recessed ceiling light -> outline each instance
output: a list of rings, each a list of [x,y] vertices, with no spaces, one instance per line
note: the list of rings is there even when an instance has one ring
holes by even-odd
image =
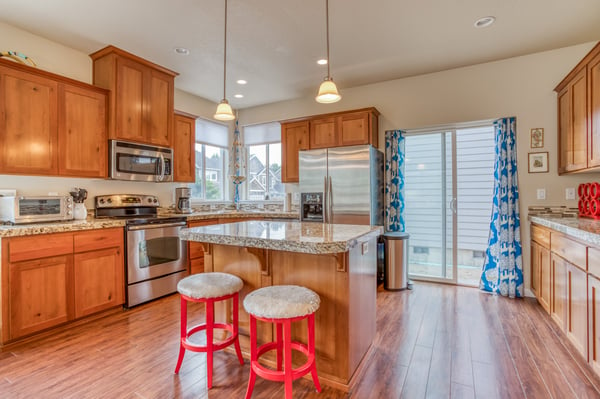
[[[322,65],[326,65],[328,63],[327,59],[319,59],[317,62],[317,64]]]
[[[474,23],[474,27],[478,28],[482,28],[487,27],[493,24],[494,23],[496,18],[493,16],[487,16],[479,19]]]
[[[245,96],[241,94],[235,94],[234,97],[237,98],[242,98]]]
[[[173,49],[176,54],[183,55],[189,55],[190,53],[189,49],[182,47],[177,47]]]
[[[240,79],[235,82],[238,84],[243,85],[247,84],[247,81],[242,79]]]

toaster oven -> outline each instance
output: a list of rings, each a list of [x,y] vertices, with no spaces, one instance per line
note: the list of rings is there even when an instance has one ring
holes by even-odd
[[[73,219],[73,198],[69,195],[64,196],[24,196],[0,197],[0,221],[7,223],[19,224],[30,223],[58,221],[67,221]]]

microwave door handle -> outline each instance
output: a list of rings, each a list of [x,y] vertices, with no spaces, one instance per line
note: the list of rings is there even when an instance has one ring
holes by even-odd
[[[160,157],[160,174],[158,178],[158,181],[163,181],[165,174],[164,175],[165,169],[165,163],[163,154],[161,152]]]

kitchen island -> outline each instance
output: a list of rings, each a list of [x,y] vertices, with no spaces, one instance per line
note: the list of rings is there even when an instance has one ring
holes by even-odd
[[[316,334],[317,368],[321,382],[347,391],[351,385],[353,377],[374,338],[376,324],[376,288],[377,238],[382,232],[382,227],[315,223],[250,221],[183,229],[180,233],[181,239],[203,243],[205,251],[204,270],[232,273],[243,279],[244,287],[240,294],[240,303],[250,291],[266,286],[291,284],[304,286],[316,292],[321,297],[321,305],[316,314]],[[240,305],[239,323],[240,343],[245,356],[249,357],[249,316]],[[271,325],[259,323],[258,334],[259,342],[271,341],[274,333]],[[293,338],[306,342],[306,330],[301,326],[295,329]],[[226,306],[215,311],[228,318]]]

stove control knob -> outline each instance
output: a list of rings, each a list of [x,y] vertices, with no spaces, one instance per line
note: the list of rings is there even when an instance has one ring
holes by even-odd
[[[147,199],[148,203],[152,203],[152,198],[149,198]]]
[[[112,203],[112,199],[110,198],[109,198],[105,201],[109,204],[111,204]]]
[[[102,197],[100,200],[99,198],[99,203],[102,204],[106,203],[105,202],[105,201]]]
[[[158,201],[155,197],[153,200],[154,203],[157,203]]]

